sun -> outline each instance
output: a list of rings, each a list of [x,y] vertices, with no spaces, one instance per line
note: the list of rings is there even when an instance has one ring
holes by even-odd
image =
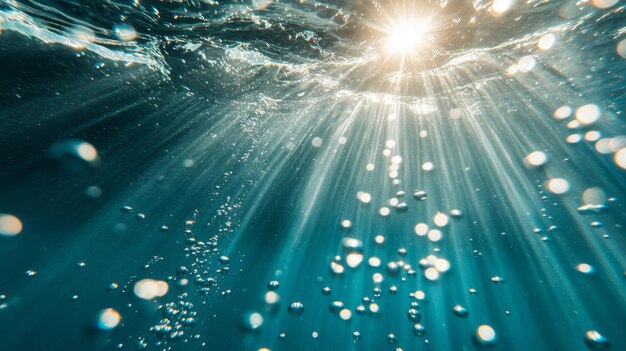
[[[432,30],[432,25],[428,19],[421,20],[415,19],[403,19],[389,25],[389,28],[386,30],[387,34],[385,41],[385,48],[389,54],[406,56],[418,53],[425,47],[426,47],[429,41],[428,35]]]

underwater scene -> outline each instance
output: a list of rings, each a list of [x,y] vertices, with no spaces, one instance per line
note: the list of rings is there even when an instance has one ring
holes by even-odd
[[[404,350],[457,351],[626,350],[626,1],[617,0],[0,0],[0,351],[81,350]]]

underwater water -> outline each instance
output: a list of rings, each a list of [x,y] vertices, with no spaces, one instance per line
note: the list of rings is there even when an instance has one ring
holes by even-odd
[[[210,0],[0,0],[0,350],[626,350],[626,16],[624,0],[426,0],[422,1]]]

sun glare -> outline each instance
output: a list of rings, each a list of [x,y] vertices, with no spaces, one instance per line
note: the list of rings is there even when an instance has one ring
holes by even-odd
[[[429,34],[432,29],[432,25],[428,19],[406,19],[397,21],[389,26],[388,30],[386,31],[388,35],[386,39],[385,45],[388,52],[393,55],[409,56],[419,52],[428,44],[429,38]]]

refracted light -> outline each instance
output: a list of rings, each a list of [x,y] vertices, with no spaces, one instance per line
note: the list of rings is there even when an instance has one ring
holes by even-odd
[[[359,192],[357,193],[357,197],[362,203],[366,204],[371,202],[371,194],[370,194],[366,192]]]
[[[339,314],[341,319],[345,320],[349,320],[351,318],[352,314],[352,312],[348,309],[342,309]]]
[[[602,134],[601,132],[593,130],[594,131],[589,131],[585,133],[584,138],[587,141],[595,142],[601,138]]]
[[[430,267],[432,268],[427,268],[424,273],[425,277],[429,280],[433,281],[439,279],[440,274],[438,270],[435,268]]]
[[[331,266],[330,267],[333,272],[333,273],[338,274],[342,274],[344,271],[344,267],[341,265],[335,262],[331,262]]]
[[[346,219],[341,222],[341,227],[347,229],[352,227],[352,222],[350,220]]]
[[[311,144],[314,146],[312,147],[318,148],[322,146],[323,142],[323,141],[320,137],[316,137],[312,139]]]
[[[596,330],[589,330],[585,334],[584,340],[591,350],[604,350],[610,348],[610,341]]]
[[[548,33],[548,34],[543,35],[539,40],[537,45],[540,50],[544,51],[548,50],[553,47],[556,41],[556,35],[552,33]]]
[[[423,236],[427,234],[429,229],[428,225],[424,223],[418,223],[415,227],[415,233],[419,236]]]
[[[605,193],[601,188],[597,187],[593,187],[585,190],[582,195],[582,199],[584,204],[589,205],[603,205],[607,201],[607,197]]]
[[[608,154],[612,153],[612,151],[610,147],[610,142],[611,138],[602,138],[596,142],[595,147],[596,151],[600,153],[601,154]]]
[[[619,0],[593,0],[592,3],[595,7],[602,9],[610,8],[611,7],[618,3]]]
[[[612,152],[616,152],[625,147],[626,147],[626,136],[622,135],[614,137],[609,140],[609,148]]]
[[[626,39],[622,39],[618,44],[616,48],[617,53],[623,58],[626,58]]]
[[[97,151],[94,146],[88,143],[84,142],[81,142],[77,147],[77,152],[79,156],[83,159],[87,161],[92,161],[96,159],[97,157]]]
[[[99,328],[103,330],[109,330],[113,329],[118,326],[121,320],[121,316],[114,308],[108,308],[100,311],[97,322]]]
[[[518,65],[516,64],[512,64],[512,65],[508,67],[506,71],[508,75],[514,75],[519,72]]]
[[[521,58],[520,58],[517,64],[517,67],[520,72],[525,72],[523,73],[529,72],[533,69],[536,63],[535,59],[532,55],[528,55]]]
[[[21,232],[23,228],[22,223],[19,218],[13,215],[9,214],[0,214],[0,235],[9,237],[17,235]]]
[[[434,268],[438,271],[442,273],[447,272],[450,268],[450,263],[448,260],[440,258],[439,258],[435,260],[434,264]]]
[[[593,266],[590,265],[586,263],[582,263],[578,265],[577,264],[576,269],[580,272],[586,274],[591,274],[595,271],[593,267]]]
[[[426,296],[425,292],[421,290],[418,290],[414,292],[414,295],[415,299],[419,300],[423,300],[427,297]]]
[[[346,261],[347,265],[352,268],[354,268],[358,266],[363,260],[363,255],[362,255],[359,253],[352,253],[348,255],[347,254]]]
[[[188,168],[192,168],[194,166],[195,162],[193,159],[185,159],[183,162],[183,167]]]
[[[437,258],[438,257],[432,254],[426,257],[426,261],[428,266],[432,266],[436,262]]]
[[[582,140],[582,136],[579,134],[570,134],[566,139],[567,142],[572,144],[580,142]]]
[[[436,229],[433,229],[428,232],[428,239],[433,242],[437,242],[441,240],[442,238],[442,233],[440,230]]]
[[[549,180],[548,179],[547,186],[549,191],[555,194],[563,194],[569,191],[570,185],[569,181],[565,179],[561,178],[553,178]]]
[[[263,323],[263,316],[259,313],[254,312],[256,313],[251,313],[248,317],[248,321],[250,329],[258,329]]]
[[[488,325],[482,325],[477,328],[476,333],[475,335],[478,342],[482,344],[490,344],[496,341],[496,333],[494,329],[490,326]]]
[[[381,260],[377,257],[370,257],[368,260],[368,264],[372,267],[379,267],[381,263]]]
[[[95,33],[91,29],[84,26],[78,25],[73,25],[69,30],[69,34],[74,41],[69,45],[76,49],[83,49],[86,43],[94,42],[97,38]]]
[[[568,122],[566,126],[570,129],[577,129],[581,127],[581,123],[577,120],[573,120],[569,122]]]
[[[526,156],[524,160],[524,164],[525,163],[527,167],[537,167],[541,166],[545,164],[547,160],[547,156],[544,152],[538,151],[534,151]]]
[[[260,10],[264,9],[274,2],[271,0],[252,0],[251,4],[255,10]]]
[[[445,213],[437,212],[433,218],[433,222],[436,223],[434,224],[440,227],[444,227],[448,225],[449,219],[447,215]]]
[[[266,303],[270,304],[274,304],[278,302],[280,298],[279,299],[279,295],[276,292],[272,291],[270,291],[265,294],[265,299]]]
[[[167,282],[163,281],[156,280],[150,279],[142,279],[135,283],[134,288],[134,292],[137,297],[144,299],[152,299],[156,297],[160,297],[165,295],[169,289]]]
[[[379,213],[380,215],[384,217],[384,216],[388,216],[390,212],[390,209],[387,207],[382,207],[381,209],[380,207]]]
[[[555,111],[553,115],[555,119],[565,119],[571,116],[572,110],[573,109],[569,106],[565,105],[560,107],[556,110]]]
[[[130,41],[136,39],[138,35],[133,26],[129,24],[125,23],[120,23],[116,25],[115,25],[113,29],[113,32],[117,38],[123,41]]]
[[[512,0],[494,0],[492,7],[493,11],[499,14],[503,13],[509,10],[512,5]]]
[[[621,149],[615,153],[614,158],[615,163],[621,168],[626,169],[626,148],[623,148]]]
[[[375,303],[371,303],[369,306],[370,312],[375,313],[377,313],[379,310],[379,306]]]
[[[96,186],[90,186],[85,190],[85,194],[89,197],[93,198],[97,198],[101,196],[102,194],[102,190],[100,187]]]
[[[449,111],[449,117],[452,119],[458,119],[462,117],[463,115],[463,110],[462,110],[459,108],[454,108]]]
[[[588,125],[592,124],[600,118],[601,112],[598,106],[594,104],[588,104],[578,108],[576,111],[576,118],[581,124]]]

